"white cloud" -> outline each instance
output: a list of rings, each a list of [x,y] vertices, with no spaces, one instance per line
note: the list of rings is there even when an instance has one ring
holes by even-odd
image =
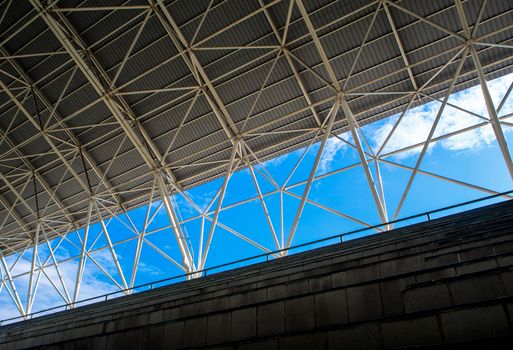
[[[437,102],[430,103],[414,108],[406,114],[384,149],[384,153],[404,148],[425,141],[432,126],[441,104]],[[494,142],[495,136],[490,124],[480,128],[471,130],[458,135],[452,136],[439,142],[438,145],[449,151],[462,151],[466,150],[477,151],[484,147],[488,146]],[[483,122],[483,120],[455,108],[447,106],[444,111],[435,132],[434,137],[461,130]],[[450,97],[449,102],[454,105],[488,118],[486,107],[479,85],[475,87],[459,92]],[[489,82],[490,93],[497,107],[513,79],[513,74]],[[382,145],[398,117],[392,117],[379,128],[370,128],[372,143],[377,149]],[[422,147],[418,147],[396,155],[395,158],[403,158],[420,153]],[[513,98],[509,97],[504,108],[509,109],[513,107]],[[511,132],[511,128],[504,127],[504,133]]]
[[[189,191],[187,194],[190,200],[192,200],[199,209],[203,211],[206,209],[217,192],[218,191],[210,191],[203,193],[197,193],[200,192],[196,190],[194,194]],[[196,208],[194,208],[192,204],[181,195],[177,194],[175,197],[175,199],[180,211],[188,216],[198,215],[199,214]]]
[[[330,137],[327,141],[322,155],[319,163],[318,170],[318,174],[323,174],[332,170],[332,164],[336,156],[340,154],[338,153],[346,149],[347,145],[339,139],[335,137]],[[344,135],[339,136],[343,138],[346,137],[345,133]]]
[[[286,153],[277,157],[267,160],[263,163],[263,166],[267,169],[273,167],[277,167],[279,166],[288,158],[289,154],[290,153]]]
[[[92,261],[88,259],[85,268],[79,294],[79,300],[82,300],[106,294],[118,289],[111,283],[106,281],[105,276],[102,272],[98,270]],[[42,272],[34,303],[33,312],[63,305],[64,301],[45,275]],[[27,297],[29,280],[28,275],[17,277],[14,276],[31,270],[30,254],[20,259],[12,270],[13,280],[23,305],[25,308]],[[64,263],[60,263],[59,268],[65,284],[71,297],[73,296],[78,260],[76,259]],[[19,316],[19,313],[7,291],[5,285],[0,293],[0,319],[4,319]],[[103,250],[94,254],[94,258],[108,271],[113,273],[114,277],[116,272],[112,262],[112,258],[108,261],[106,254],[111,254],[107,250]],[[46,266],[44,271],[57,287],[64,294],[56,269],[52,266]],[[5,259],[10,267],[16,256],[12,255]],[[37,271],[34,280],[36,280],[37,276]],[[1,274],[5,274],[3,270]]]
[[[400,149],[425,140],[440,106],[438,101],[415,108],[404,118],[385,151]],[[436,145],[450,151],[476,151],[493,143],[495,139],[492,128],[488,125],[441,141]],[[79,299],[84,299],[108,293],[117,289],[95,266],[92,261],[88,259],[84,274]],[[447,108],[438,126],[435,136],[462,129],[482,121],[454,108]],[[484,116],[488,115],[478,86],[451,96],[450,102],[454,104]],[[319,174],[332,170],[344,153],[348,146],[338,139],[333,137],[328,140],[319,165]],[[46,277],[41,276],[35,306],[40,309],[64,304],[62,300]],[[376,150],[383,142],[392,128],[397,116],[376,124],[365,127],[366,135],[370,136],[370,142]],[[489,82],[490,90],[496,107],[513,80],[513,74]],[[76,259],[59,265],[69,293],[73,295],[73,287],[75,283],[78,261]],[[19,314],[4,287],[0,293],[0,320]],[[187,192],[197,205],[204,210],[217,191]],[[109,250],[104,250],[93,255],[119,281]],[[16,286],[23,302],[27,299],[28,277],[15,278]],[[20,261],[12,274],[17,274],[30,270],[30,252]],[[181,211],[188,214],[197,214],[196,210],[178,194],[176,198]],[[161,273],[158,266],[154,267],[141,262],[139,273],[157,275]],[[277,167],[286,161],[290,162],[289,153],[266,162],[265,166]],[[59,278],[54,267],[46,267],[45,271],[54,283],[60,288]],[[63,244],[55,253],[59,260],[75,254],[69,252]],[[511,96],[503,109],[504,113],[513,110],[513,96]],[[402,158],[420,152],[420,147],[401,154]],[[7,258],[9,265],[15,259],[14,255]],[[505,133],[511,132],[513,128],[503,127]],[[151,207],[156,208],[159,202],[154,202]],[[297,150],[298,154],[303,150]],[[166,215],[162,209],[162,214]]]

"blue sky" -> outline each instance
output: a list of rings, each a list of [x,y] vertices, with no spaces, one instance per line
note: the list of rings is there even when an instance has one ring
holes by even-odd
[[[513,183],[507,171],[491,127],[489,125],[431,144],[419,169],[500,192],[513,189]],[[370,224],[376,224],[380,222],[362,167],[356,166],[350,169],[314,182],[309,199]],[[400,213],[402,217],[486,196],[486,193],[424,175],[418,174]],[[171,230],[167,229],[146,236],[149,243],[144,244],[135,285],[141,284],[181,274],[181,270],[151,247],[151,243],[174,260],[181,261]],[[276,247],[259,201],[255,200],[220,213],[219,222],[244,235],[253,241],[271,250]],[[307,203],[296,232],[293,245],[339,234],[363,227],[358,223],[341,217]],[[384,154],[424,140],[441,103],[432,102],[413,109],[407,113],[388,145],[383,150]],[[216,227],[206,266],[212,266],[261,253],[263,252],[222,227]],[[115,218],[109,221],[108,229],[113,242],[128,241],[115,247],[124,273],[129,281],[137,241],[135,233],[130,231],[130,225],[125,218]],[[381,163],[380,166],[389,218],[393,216],[411,172],[393,165]],[[328,142],[317,172],[319,175],[358,163],[358,155],[354,149],[333,137]],[[80,295],[82,299],[118,289],[89,258],[87,263]],[[247,169],[234,174],[230,180],[223,206],[235,203],[258,194]],[[451,107],[447,107],[435,132],[434,137],[482,122],[479,118]],[[300,149],[264,163],[265,168],[281,186],[304,151]],[[482,116],[487,116],[480,88],[476,87],[451,95],[450,103],[472,111]],[[393,116],[361,128],[373,151],[377,151],[397,118]],[[41,274],[40,286],[33,311],[64,303],[47,278]],[[201,209],[206,209],[224,179],[219,179],[186,191]],[[183,226],[196,262],[199,248],[201,219],[186,221]],[[307,179],[318,148],[317,144],[312,146],[288,185]],[[72,232],[55,253],[59,260],[79,254],[78,235]],[[265,202],[280,241],[280,194],[265,196]],[[284,195],[284,232],[287,236],[300,200],[290,195]],[[489,82],[494,101],[497,106],[513,80],[513,74]],[[387,157],[388,161],[409,167],[415,166],[421,147]],[[90,254],[120,284],[120,279],[108,250],[102,250]],[[73,290],[77,261],[73,260],[59,264],[70,294]],[[0,294],[0,319],[18,315],[4,287]],[[106,241],[98,224],[90,230],[88,248],[97,248],[105,245]],[[181,196],[175,198],[182,219],[187,220],[198,214]],[[27,251],[11,273],[15,275],[30,269],[31,252]],[[162,208],[156,214],[149,232],[168,225],[166,212]],[[142,228],[147,207],[141,207],[131,212],[130,216],[138,229]],[[257,177],[262,193],[272,192],[276,188],[257,172]],[[29,280],[26,276],[15,279],[22,301]],[[502,126],[510,149],[513,153],[513,127]],[[513,114],[513,95],[498,115]],[[43,245],[38,249],[41,261],[49,258],[49,249]],[[291,193],[301,196],[305,187],[301,185],[288,189]],[[56,271],[52,266],[44,270],[51,279],[56,280]],[[155,202],[150,208],[152,215],[159,207]],[[209,233],[210,223],[205,221],[205,235]],[[348,133],[339,136],[353,142]],[[11,255],[7,260],[11,264],[16,257]],[[50,243],[54,249],[59,242],[55,240]],[[371,163],[374,179],[377,174]]]

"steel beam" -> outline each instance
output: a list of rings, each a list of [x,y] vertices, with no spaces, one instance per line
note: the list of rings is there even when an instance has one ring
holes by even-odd
[[[359,156],[369,187],[379,215],[382,223],[388,222],[388,218],[386,214],[386,210],[382,201],[378,193],[367,159],[367,157],[363,148],[358,131],[358,126],[352,111],[349,106],[345,97],[342,97],[340,101],[341,106],[345,116],[348,122],[349,128]]]
[[[324,133],[322,137],[316,157],[313,164],[298,208],[296,212],[294,220],[291,228],[288,234],[286,244],[284,248],[288,248],[290,247],[296,231],[298,224],[303,212],[318,166],[327,141],[329,137],[340,106],[340,102],[338,99],[333,106],[325,120],[325,124]],[[284,252],[287,254],[287,251]]]
[[[82,73],[100,97],[107,107],[149,168],[150,172],[161,168],[161,166],[165,166],[165,162],[151,139],[126,103],[118,96],[117,100],[102,83],[94,72],[93,68],[88,64],[77,46],[82,47],[86,46],[81,41],[77,34],[71,31],[71,24],[64,27],[49,13],[46,10],[40,0],[30,0],[32,5],[41,15],[47,25],[71,57]],[[189,257],[190,253],[186,250],[181,250],[181,254],[187,263],[191,261]],[[104,72],[101,66],[97,63],[95,58],[90,53],[89,57],[92,62],[96,62],[94,67]],[[164,168],[167,175],[175,182],[176,179],[169,169]],[[175,232],[175,237],[182,237],[181,232]],[[180,249],[187,247],[178,241]],[[61,22],[66,22],[65,18],[60,17]],[[141,136],[139,136],[136,130],[140,132]],[[177,229],[179,226],[172,226]],[[177,184],[175,188],[179,189]]]
[[[472,42],[470,44],[470,53],[476,69],[484,99],[491,125],[508,171],[512,180],[513,180],[513,164],[511,155],[497,113],[497,111],[494,105],[483,70],[476,50]]]
[[[187,273],[192,273],[196,271],[193,258],[186,240],[176,213],[172,204],[170,200],[170,194],[165,183],[162,175],[157,172],[155,175],[155,177],[162,202],[166,211],[169,220],[177,243],[182,254],[182,264],[186,269]]]
[[[240,141],[238,140],[234,144],[231,154],[229,162],[228,161],[225,177],[222,185],[219,191],[219,196],[217,200],[217,204],[216,208],[207,239],[204,251],[201,257],[201,261],[198,267],[199,271],[200,270],[204,269],[212,240],[218,221],[220,212],[228,184],[233,171],[234,172],[236,155],[242,153],[239,149],[240,145]]]
[[[77,302],[80,288],[83,275],[83,272],[85,268],[86,261],[87,245],[92,213],[93,209],[93,198],[90,198],[89,201],[87,213],[86,223],[82,240],[81,252],[80,255],[77,270],[75,282],[75,287],[71,307],[74,307],[75,303]]]
[[[33,303],[33,299],[35,296],[35,292],[33,289],[33,283],[34,273],[36,265],[36,261],[38,256],[39,232],[40,233],[41,224],[39,221],[36,226],[34,235],[33,240],[33,244],[31,264],[31,268],[29,278],[27,298],[26,313],[29,314],[31,313],[31,308]]]

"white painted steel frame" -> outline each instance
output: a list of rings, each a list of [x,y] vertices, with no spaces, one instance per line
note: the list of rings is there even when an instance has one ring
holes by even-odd
[[[389,220],[379,165],[384,164],[408,170],[411,174],[392,219],[398,218],[417,173],[490,194],[497,194],[494,190],[420,169],[429,146],[435,142],[488,125],[492,127],[506,166],[513,180],[513,163],[502,128],[513,126],[507,119],[513,115],[498,116],[513,89],[513,82],[497,108],[493,103],[476,46],[511,50],[511,45],[486,42],[490,34],[477,38],[476,33],[486,1],[482,1],[477,21],[472,27],[468,24],[461,0],[454,0],[463,29],[463,33],[456,33],[390,0],[374,1],[365,7],[376,7],[348,74],[344,81],[339,81],[319,35],[302,0],[287,0],[287,17],[283,28],[278,28],[269,13],[269,8],[285,0],[259,1],[260,8],[197,42],[196,37],[213,4],[209,2],[191,42],[187,41],[163,0],[149,0],[148,5],[75,8],[57,7],[53,2],[46,6],[41,0],[29,0],[37,15],[0,43],[0,59],[10,62],[16,69],[19,77],[0,69],[0,74],[6,75],[22,87],[5,84],[0,78],[0,87],[17,109],[15,118],[24,118],[35,127],[52,150],[45,153],[56,155],[67,170],[56,187],[52,188],[31,162],[31,157],[23,154],[21,145],[9,138],[9,129],[0,132],[0,142],[10,145],[13,153],[0,155],[0,161],[21,159],[27,169],[13,169],[7,174],[0,174],[0,179],[16,198],[12,204],[0,193],[0,204],[6,209],[6,217],[0,224],[0,230],[12,220],[20,227],[9,232],[0,243],[0,291],[5,290],[22,317],[30,314],[36,298],[41,276],[45,276],[65,303],[72,307],[78,302],[85,269],[89,260],[99,268],[115,286],[127,293],[135,283],[143,246],[149,247],[168,261],[193,277],[198,277],[195,272],[205,268],[210,247],[217,227],[265,252],[290,247],[306,205],[311,205],[364,226],[373,225],[308,198],[313,182],[362,166],[381,223]],[[125,142],[131,142],[144,161],[148,173],[153,174],[153,183],[130,191],[141,193],[147,207],[142,230],[134,224],[121,199],[123,192],[110,183],[106,175],[113,160],[103,172],[93,158],[68,124],[80,111],[68,116],[59,116],[56,110],[77,70],[81,72],[96,92],[98,98],[84,109],[103,103],[115,118],[101,126],[114,125],[124,131],[116,156]],[[187,159],[170,164],[165,161],[199,96],[204,96],[231,146],[230,158],[215,163],[217,167],[224,170],[224,180],[216,195],[203,211],[184,190],[172,172],[184,167],[208,164],[200,161],[187,163]],[[217,90],[216,82],[209,77],[196,55],[199,50],[245,50],[264,49],[275,58],[257,93],[256,98],[241,128],[237,126]],[[125,89],[132,81],[121,85],[117,82],[150,16],[156,16],[178,51],[176,58],[184,61],[198,85],[133,91]],[[95,71],[107,78],[107,73],[91,53],[80,36],[63,15],[70,12],[121,11],[139,11],[143,19],[123,59],[106,89]],[[361,92],[367,83],[355,89],[346,90],[379,11],[384,11],[411,85],[411,91],[379,92]],[[315,128],[263,132],[264,124],[246,131],[246,126],[279,57],[284,57],[308,106],[293,113],[310,111],[317,124]],[[452,53],[452,58],[423,84],[419,86],[389,8],[401,11],[459,41],[460,45],[443,53]],[[182,92],[190,101],[170,143],[162,154],[122,96],[141,94],[155,94],[171,91]],[[389,134],[375,153],[369,145],[347,101],[346,96],[369,96],[375,94],[385,94],[411,97]],[[264,162],[249,146],[247,138],[274,133],[290,133],[310,137],[309,144],[281,187],[266,169]],[[40,81],[33,81],[15,60],[23,58],[66,54],[73,67],[57,102],[52,105],[38,86]],[[420,97],[439,101],[440,107],[427,138],[423,142],[386,153],[385,148],[416,99]],[[263,211],[274,245],[271,249],[255,242],[246,235],[222,223],[219,213],[256,200]],[[264,14],[278,45],[205,46],[209,40],[259,13]],[[41,18],[63,47],[57,51],[28,54],[9,54],[2,46],[35,19]],[[471,59],[479,79],[488,113],[487,117],[461,107],[451,105],[448,101],[467,58]],[[294,7],[298,11],[308,30],[306,37],[312,40],[329,78],[328,82],[289,50],[288,32]],[[329,137],[337,138],[356,150],[360,161],[319,176],[318,167]],[[84,222],[77,228],[71,209],[56,194],[68,173],[88,196]],[[478,124],[434,138],[435,130],[446,106],[457,108],[483,120]],[[246,166],[258,195],[227,205],[223,202],[232,174]],[[300,69],[312,73],[332,91],[333,96],[314,103],[300,75]],[[456,64],[457,68],[441,101],[425,92],[433,80],[451,64]],[[168,229],[180,252],[181,260],[177,261],[147,239],[150,235]],[[23,197],[24,190],[32,180],[49,196],[39,215]],[[58,122],[54,125],[41,125],[37,115],[32,115],[23,103],[35,95]],[[315,141],[320,143],[307,180],[288,184]],[[136,240],[136,249],[130,276],[121,267],[116,250],[118,246]],[[78,234],[80,255],[58,259],[54,254],[63,241],[76,245],[68,238],[68,234]],[[196,255],[184,231],[185,223],[201,219],[200,244]],[[284,232],[284,200],[287,196],[300,201],[290,231]],[[389,160],[391,156],[410,150],[418,146],[422,149],[414,168]],[[119,215],[127,219],[122,223],[130,234],[124,239],[112,242],[108,226]],[[94,189],[76,171],[73,164],[82,154],[86,173],[90,169],[101,181]],[[332,133],[340,107],[352,137],[352,142]],[[74,286],[67,286],[59,265],[71,261],[78,261]],[[108,251],[116,268],[117,279],[91,255],[103,250]],[[279,194],[279,223],[274,222],[264,198]],[[89,236],[90,226],[99,224],[106,243],[103,247],[95,247]],[[198,214],[182,220],[176,197],[184,199]],[[160,209],[165,211],[168,223],[157,230],[148,230]],[[29,280],[25,304],[16,286],[16,280],[26,276]],[[10,272],[22,261],[30,259],[30,270],[14,275]],[[271,191],[262,192],[258,178],[266,179],[275,188]],[[29,211],[33,220],[18,215],[15,209],[20,204]],[[37,249],[42,243],[48,247],[49,255],[43,262]],[[64,142],[49,131],[65,131],[72,141]],[[320,116],[320,106],[329,103],[331,108],[323,121]],[[55,269],[59,281],[52,281],[47,272],[50,267]],[[19,242],[20,251],[13,251],[7,241]],[[1,23],[13,1],[9,0],[0,18]],[[44,211],[53,204],[59,208],[49,215]],[[291,191],[300,186],[305,186],[302,196]],[[53,248],[49,242],[48,233],[59,242]],[[13,255],[17,258],[9,265],[4,255]],[[78,129],[98,127],[94,125],[81,125]],[[205,221],[211,222],[209,230],[205,229]],[[375,168],[375,178],[370,168]],[[156,203],[157,209],[150,213]]]

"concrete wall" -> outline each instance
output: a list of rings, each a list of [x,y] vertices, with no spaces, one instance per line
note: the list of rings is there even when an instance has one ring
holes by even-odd
[[[97,304],[0,328],[0,349],[44,348],[49,349],[168,349],[194,348],[217,349],[349,349],[426,347],[511,348],[513,337],[513,202],[508,202],[437,220],[280,259]]]

